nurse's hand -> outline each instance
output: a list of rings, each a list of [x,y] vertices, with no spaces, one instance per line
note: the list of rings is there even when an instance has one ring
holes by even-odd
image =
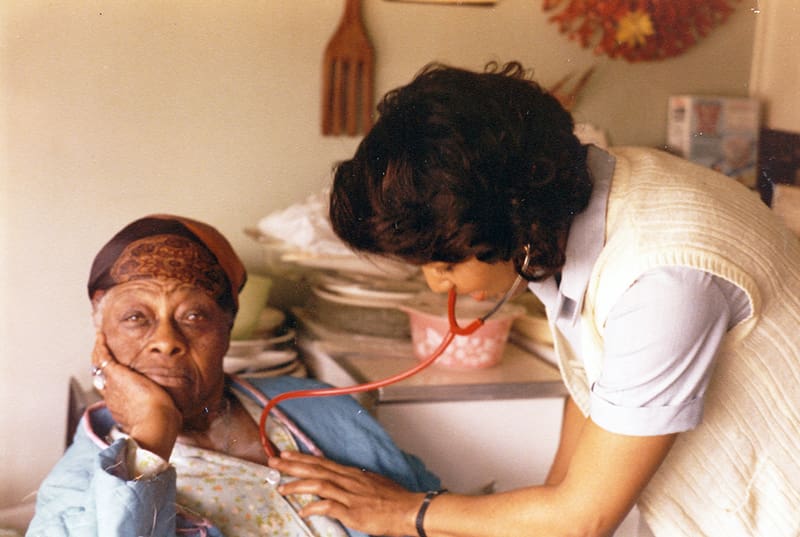
[[[103,397],[112,416],[121,429],[135,439],[140,446],[168,460],[182,425],[182,416],[171,397],[163,388],[145,376],[120,363],[115,359],[107,345],[105,336],[98,332],[92,354],[92,363],[95,368],[100,368],[105,381],[103,387],[98,391]]]
[[[396,483],[383,476],[356,468],[341,465],[322,457],[286,451],[279,456],[269,459],[269,466],[284,473],[301,479],[282,485],[278,490],[283,494],[311,493],[319,496],[321,500],[308,505],[300,511],[300,516],[323,515],[337,519],[346,526],[371,535],[402,536],[416,534],[415,523],[416,514],[425,494],[409,492]]]

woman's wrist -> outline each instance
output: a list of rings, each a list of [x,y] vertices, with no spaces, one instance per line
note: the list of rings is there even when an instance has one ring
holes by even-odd
[[[168,461],[180,430],[180,414],[176,412],[173,416],[166,417],[159,419],[154,416],[152,420],[145,423],[138,424],[131,427],[128,433],[141,447],[161,457]]]
[[[435,498],[441,494],[448,492],[446,488],[437,490],[428,491],[425,495],[415,517],[415,529],[418,537],[427,537],[424,524],[426,515],[431,502]]]
[[[129,480],[149,479],[165,471],[169,466],[169,462],[160,456],[150,451],[139,446],[135,439],[129,436],[126,448],[126,466],[128,471],[127,478]]]

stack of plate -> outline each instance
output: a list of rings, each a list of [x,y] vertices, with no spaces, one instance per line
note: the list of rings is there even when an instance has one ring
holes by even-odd
[[[533,293],[526,292],[512,301],[526,308],[526,314],[514,320],[510,337],[511,341],[547,360],[555,363],[555,354],[553,348],[553,337],[546,314],[544,306]]]
[[[252,338],[246,339],[232,339],[227,353],[223,361],[223,368],[226,373],[250,377],[269,377],[287,375],[305,377],[308,373],[299,358],[295,343],[296,339],[295,330],[285,327],[285,315],[279,310],[268,307],[261,314],[258,325]]]
[[[312,295],[305,307],[305,313],[330,331],[396,339],[409,339],[410,335],[408,316],[397,307],[412,299],[425,285],[419,280],[400,280],[384,279],[358,275],[337,275],[321,275],[312,286]]]

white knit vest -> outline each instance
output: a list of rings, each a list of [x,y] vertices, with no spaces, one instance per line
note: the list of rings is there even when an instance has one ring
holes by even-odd
[[[636,148],[616,148],[610,152],[617,158],[608,205],[605,245],[592,271],[582,311],[583,346],[579,360],[559,332],[555,334],[559,365],[569,391],[585,415],[589,413],[589,387],[602,370],[604,324],[610,309],[638,276],[653,267],[677,265],[701,269],[731,281],[743,289],[750,298],[752,315],[726,334],[705,400],[703,421],[696,429],[680,434],[672,450],[640,498],[639,508],[656,536],[800,537],[800,243],[756,196],[734,180],[660,151]]]

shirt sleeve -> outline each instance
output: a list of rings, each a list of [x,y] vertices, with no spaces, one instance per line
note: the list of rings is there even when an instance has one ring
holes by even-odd
[[[610,313],[604,332],[605,350],[601,375],[591,388],[591,418],[598,425],[615,433],[641,436],[667,434],[691,430],[702,421],[703,398],[709,383],[716,355],[732,319],[729,298],[717,277],[702,271],[680,267],[667,267],[645,273],[628,289]]]
[[[109,435],[112,440],[124,439],[125,445],[120,455],[121,459],[115,469],[109,470],[121,479],[130,480],[148,479],[153,477],[169,468],[169,462],[156,454],[139,446],[136,440],[114,427]]]
[[[30,537],[73,537],[81,535],[112,535],[122,537],[137,537],[143,535],[155,537],[176,537],[176,475],[173,466],[148,478],[133,480],[122,479],[117,475],[127,455],[127,441],[121,438],[104,448],[99,447],[80,428],[74,442],[39,487],[35,514],[26,534]]]

